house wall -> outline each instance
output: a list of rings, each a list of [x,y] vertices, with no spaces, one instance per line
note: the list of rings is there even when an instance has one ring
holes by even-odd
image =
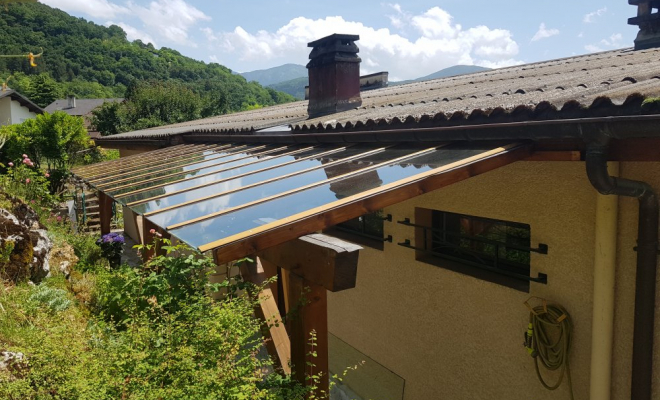
[[[11,120],[11,100],[9,97],[5,97],[1,99],[0,100],[0,125],[8,125],[12,123]]]
[[[15,101],[11,101],[11,114],[12,124],[18,124],[28,119],[36,118],[37,114],[31,111],[26,107],[22,106],[19,102]]]
[[[404,399],[545,399],[568,398],[567,384],[554,393],[544,389],[538,381],[532,360],[523,347],[523,336],[528,320],[528,309],[522,304],[531,296],[538,296],[566,307],[575,325],[570,359],[575,399],[589,399],[593,281],[594,234],[596,192],[587,180],[584,162],[519,162],[385,209],[384,214],[392,214],[394,222],[385,222],[385,235],[393,235],[393,243],[386,243],[384,251],[366,248],[361,252],[356,289],[329,294],[329,330],[337,337],[405,380]],[[531,283],[529,294],[415,260],[415,251],[396,245],[406,239],[414,240],[414,228],[395,223],[406,218],[415,219],[415,206],[531,224],[532,247],[542,242],[549,246],[549,255],[531,254],[532,276],[540,272],[548,274],[548,285]],[[629,399],[633,322],[637,200],[621,198],[620,203],[613,374],[612,399]],[[625,163],[621,165],[622,176],[647,180],[660,189],[660,163]],[[660,368],[657,367],[655,381],[660,383]],[[657,386],[654,400],[660,397]]]

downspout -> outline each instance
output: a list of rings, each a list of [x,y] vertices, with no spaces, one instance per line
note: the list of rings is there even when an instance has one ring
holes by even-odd
[[[596,211],[594,262],[594,279],[591,361],[590,400],[611,400],[611,388],[615,295],[615,278],[617,253],[618,211],[618,197],[605,195],[597,194]],[[609,175],[618,176],[619,172],[619,163],[609,163]]]
[[[658,260],[658,239],[659,215],[658,198],[650,185],[644,182],[618,178],[610,176],[607,169],[607,154],[609,139],[601,135],[598,139],[587,143],[586,164],[587,174],[591,183],[601,194],[625,196],[638,198],[639,205],[636,282],[634,323],[631,400],[651,400],[652,393],[654,328],[655,310],[656,273]]]

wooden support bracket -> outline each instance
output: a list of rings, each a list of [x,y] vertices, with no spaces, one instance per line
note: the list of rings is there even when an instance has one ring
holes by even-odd
[[[277,295],[272,287],[278,285],[268,285],[256,295],[259,300],[259,304],[255,309],[255,313],[260,319],[268,324],[268,330],[265,334],[266,343],[266,347],[269,353],[277,365],[287,374],[291,373],[290,363],[291,353],[290,342],[277,302]],[[257,258],[253,263],[241,263],[241,274],[245,280],[254,284],[260,287],[269,277],[263,266],[261,261]]]
[[[262,251],[259,256],[275,265],[292,273],[312,283],[320,285],[332,292],[336,292],[356,287],[356,282],[359,251],[362,247],[340,239],[322,234],[311,234]]]

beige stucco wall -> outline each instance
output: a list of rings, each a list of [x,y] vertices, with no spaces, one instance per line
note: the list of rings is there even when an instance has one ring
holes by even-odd
[[[574,337],[571,360],[576,399],[589,399],[595,207],[596,193],[586,178],[584,162],[519,162],[388,208],[384,212],[393,216],[393,220],[414,219],[415,206],[531,224],[532,246],[545,242],[549,247],[549,255],[532,254],[532,276],[541,271],[548,274],[548,285],[532,283],[529,294],[417,261],[414,251],[397,245],[406,239],[414,240],[414,229],[394,222],[385,222],[385,231],[394,237],[393,243],[386,243],[384,252],[366,248],[361,253],[356,289],[329,295],[329,328],[332,333],[404,379],[406,400],[431,399],[546,399],[569,398],[565,384],[556,393],[545,390],[537,380],[532,360],[521,345],[529,314],[523,303],[529,296],[539,296],[562,305],[570,312],[574,323]],[[620,204],[619,262],[617,267],[615,353],[613,387],[613,399],[629,399],[635,260],[637,200],[621,199]],[[660,189],[660,164],[622,164],[622,175],[649,180]],[[656,382],[660,382],[660,376],[656,368]]]

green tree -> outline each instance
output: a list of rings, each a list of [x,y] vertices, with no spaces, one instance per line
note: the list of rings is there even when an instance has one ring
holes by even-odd
[[[150,81],[148,82],[135,82],[127,87],[127,97],[125,103],[107,103],[93,111],[92,126],[103,135],[107,135],[188,121],[196,119],[226,110],[224,98],[221,94],[217,99],[210,96],[204,98],[183,84],[171,81],[166,82]]]
[[[58,191],[62,188],[63,182],[72,166],[83,158],[81,151],[88,148],[92,145],[81,117],[75,117],[62,112],[38,115],[35,119],[30,119],[20,124],[13,125],[1,128],[7,137],[6,145],[0,151],[0,159],[5,165],[9,162],[19,163],[23,159],[22,155],[26,153],[37,168],[46,168],[50,176],[50,187],[52,192]]]
[[[123,119],[121,115],[123,108],[121,104],[116,102],[106,102],[101,106],[92,111],[92,115],[91,124],[96,131],[100,132],[102,136],[113,135],[125,131],[123,127]]]
[[[62,86],[59,84],[46,73],[42,73],[30,79],[30,84],[23,93],[35,103],[41,107],[45,107],[47,106],[56,100],[63,97],[63,93]]]

